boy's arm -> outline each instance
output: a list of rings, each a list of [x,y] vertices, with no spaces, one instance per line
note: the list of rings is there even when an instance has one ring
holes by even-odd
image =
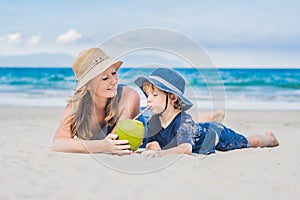
[[[192,145],[188,143],[183,143],[179,145],[179,146],[164,150],[162,150],[155,145],[155,147],[153,148],[146,148],[148,149],[141,154],[150,157],[162,157],[169,154],[191,154],[192,152]],[[155,143],[154,141],[153,143]],[[158,145],[159,147],[159,144]]]
[[[157,152],[160,157],[162,157],[169,154],[191,154],[192,152],[192,145],[188,143],[183,143],[179,145],[179,146],[164,150],[161,150]]]

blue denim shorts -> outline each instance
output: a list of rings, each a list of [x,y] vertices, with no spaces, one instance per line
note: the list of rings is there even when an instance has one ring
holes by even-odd
[[[208,122],[206,123],[198,123],[199,129],[199,135],[198,139],[197,136],[194,141],[195,141],[195,145],[193,149],[194,154],[195,153],[203,153],[207,154],[214,153],[216,149],[217,150],[222,151],[228,151],[236,149],[246,148],[249,147],[250,143],[248,142],[247,138],[231,129],[221,124],[214,122]],[[217,135],[219,139],[217,144],[215,146],[215,141],[216,135]],[[205,149],[205,152],[202,152],[203,149]]]

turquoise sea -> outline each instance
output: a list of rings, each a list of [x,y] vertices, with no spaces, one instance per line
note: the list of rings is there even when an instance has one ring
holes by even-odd
[[[176,70],[184,76],[187,82],[186,95],[198,108],[209,109],[219,107],[223,107],[226,109],[261,109],[296,110],[300,110],[300,69],[205,69],[183,68],[176,68]],[[71,68],[51,68],[41,67],[37,68],[19,67],[0,67],[0,106],[45,106],[49,107],[64,106],[69,96],[72,95],[72,88],[76,87],[75,77]],[[120,83],[124,83],[136,89],[142,97],[142,106],[146,103],[142,93],[133,83],[136,77],[149,75],[153,70],[149,68],[120,68],[119,73]]]

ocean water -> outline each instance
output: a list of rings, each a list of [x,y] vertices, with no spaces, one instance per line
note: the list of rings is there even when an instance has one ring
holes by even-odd
[[[205,69],[183,68],[176,68],[176,70],[183,75],[186,80],[186,96],[194,103],[194,107],[202,109],[214,109],[218,108],[231,109],[269,110],[273,109],[280,110],[300,110],[300,69]],[[67,100],[72,94],[73,90],[76,86],[75,77],[71,68],[44,68],[0,67],[0,106],[45,106],[49,107],[64,106]],[[138,91],[141,97],[141,104],[145,106],[146,100],[141,91],[134,84],[135,77],[148,75],[154,70],[149,68],[121,68],[119,71],[119,82],[124,83],[132,87]]]

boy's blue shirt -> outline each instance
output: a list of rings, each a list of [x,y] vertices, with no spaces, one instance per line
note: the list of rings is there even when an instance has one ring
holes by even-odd
[[[162,149],[165,149],[172,148],[184,143],[188,143],[194,146],[194,138],[198,133],[199,135],[199,128],[195,122],[192,119],[190,115],[184,112],[180,112],[172,121],[169,125],[165,128],[162,127],[158,117],[158,115],[153,115],[149,121],[148,124],[148,142],[157,141],[160,145]]]

